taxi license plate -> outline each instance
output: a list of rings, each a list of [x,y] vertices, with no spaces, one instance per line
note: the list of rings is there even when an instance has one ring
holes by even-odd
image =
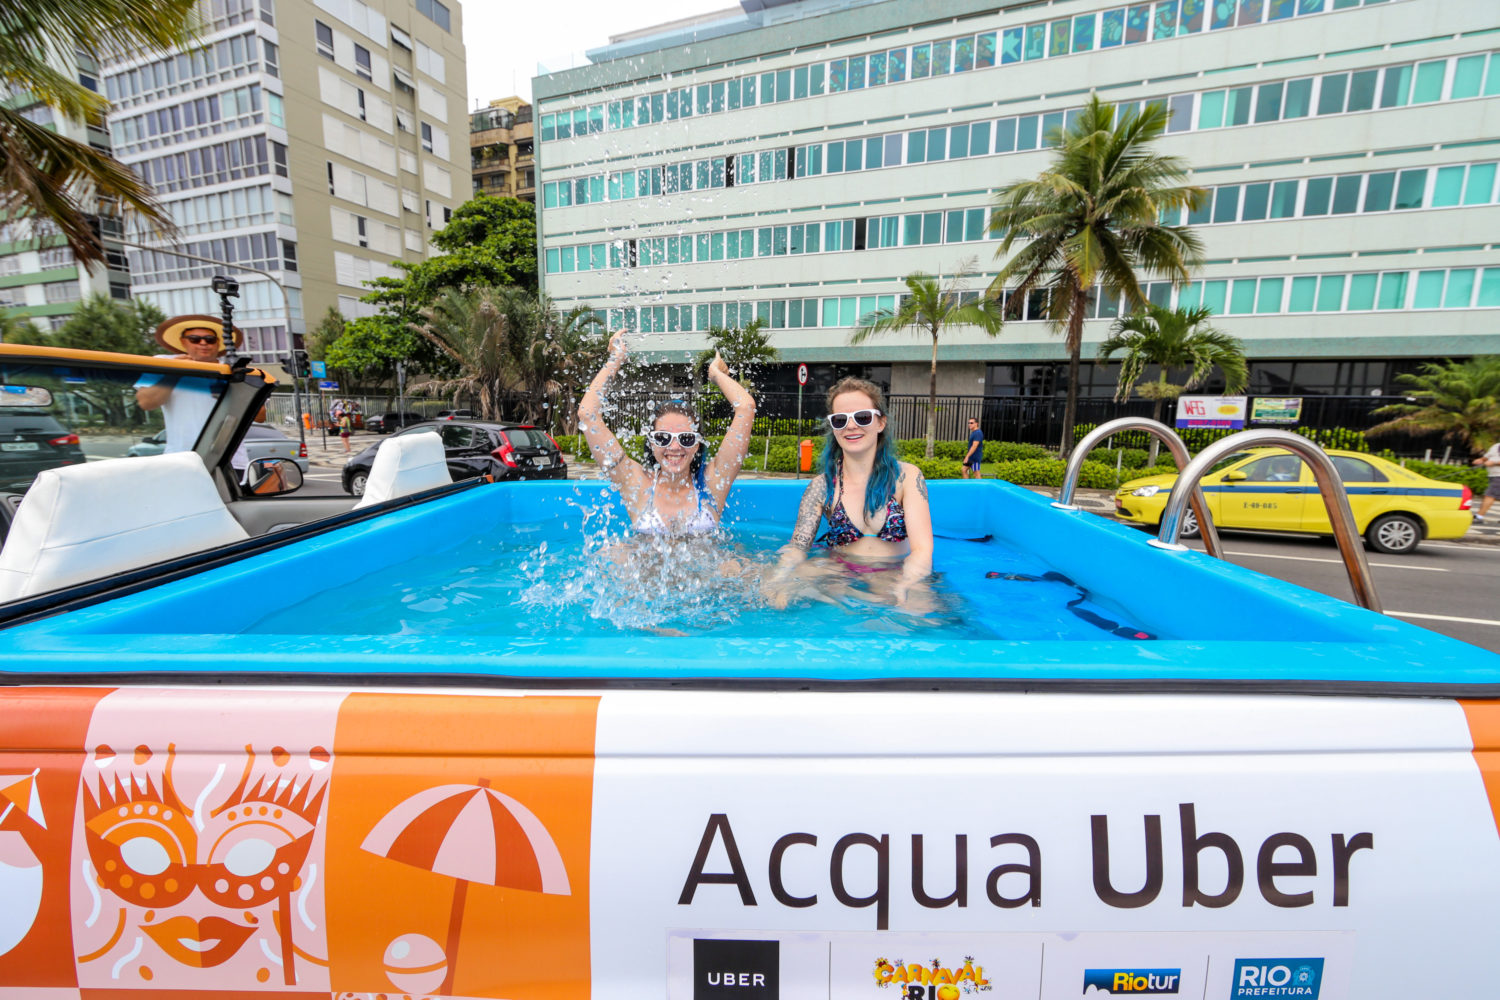
[[[35,442],[6,442],[0,444],[0,451],[11,452],[32,452],[40,450],[40,445]]]

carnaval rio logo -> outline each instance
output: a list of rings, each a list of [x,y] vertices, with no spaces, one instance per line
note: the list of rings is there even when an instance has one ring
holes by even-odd
[[[990,980],[984,977],[983,965],[976,965],[973,956],[966,956],[961,966],[954,968],[945,967],[940,958],[935,958],[925,965],[917,963],[905,964],[901,959],[889,960],[879,957],[874,964],[874,978],[877,986],[883,989],[894,985],[900,988],[903,1000],[959,1000],[960,995],[992,990]]]
[[[1094,991],[1118,995],[1177,995],[1181,977],[1181,968],[1133,969],[1085,969],[1083,988],[1084,995]]]

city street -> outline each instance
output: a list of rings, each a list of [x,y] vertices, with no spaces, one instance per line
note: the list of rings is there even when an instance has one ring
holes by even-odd
[[[1414,555],[1393,556],[1367,552],[1378,593],[1387,614],[1492,651],[1500,651],[1500,546],[1471,542],[1428,542],[1424,542]],[[1227,558],[1235,564],[1345,600],[1350,600],[1351,590],[1337,547],[1331,539],[1283,534],[1226,532],[1223,537]]]

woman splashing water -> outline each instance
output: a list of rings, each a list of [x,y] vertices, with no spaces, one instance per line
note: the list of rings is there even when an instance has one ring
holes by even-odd
[[[716,355],[707,373],[734,409],[731,425],[716,455],[706,461],[706,443],[690,407],[675,401],[662,405],[647,436],[643,462],[631,459],[604,420],[601,393],[626,361],[627,349],[624,333],[615,333],[610,343],[610,356],[583,396],[577,415],[589,446],[620,493],[637,534],[671,537],[715,534],[727,494],[743,463],[748,450],[756,406],[750,394],[731,377],[722,358]]]
[[[796,581],[822,578],[847,584],[857,580],[868,585],[870,597],[923,613],[932,606],[926,582],[931,572],[933,538],[926,482],[918,467],[898,461],[892,434],[888,433],[882,391],[874,384],[859,378],[844,378],[828,394],[827,434],[822,452],[822,469],[804,491],[791,541],[781,551],[778,564],[766,581],[765,594],[772,605],[784,606],[799,587]],[[805,562],[820,523],[826,519],[829,528],[817,541],[828,548],[833,566],[816,567]]]

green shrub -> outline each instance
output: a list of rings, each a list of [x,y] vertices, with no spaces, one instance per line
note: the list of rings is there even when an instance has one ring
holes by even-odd
[[[797,448],[787,445],[771,447],[765,466],[765,471],[792,473],[798,471],[798,463]]]
[[[1408,470],[1419,475],[1438,480],[1466,485],[1477,495],[1483,494],[1488,484],[1488,474],[1482,467],[1447,465],[1419,460],[1407,460],[1405,466]]]
[[[1029,458],[996,463],[991,473],[997,478],[1020,486],[1045,486],[1060,487],[1066,467],[1061,460],[1053,458]]]
[[[913,461],[918,458],[925,457],[925,439],[905,439],[896,441],[897,454],[902,461]]]
[[[1145,466],[1149,457],[1149,451],[1144,448],[1127,447],[1119,449],[1122,454],[1122,466],[1127,469],[1137,469]]]
[[[1051,450],[1041,445],[1013,442],[996,441],[984,443],[984,462],[1007,462],[1027,459],[1055,457]]]
[[[555,439],[560,449],[565,453],[572,456],[579,461],[592,461],[592,456],[586,438],[581,434],[574,435],[557,435]]]
[[[963,467],[959,461],[942,457],[936,457],[929,459],[921,457],[908,460],[917,467],[927,480],[961,478]]]
[[[934,452],[935,457],[961,463],[968,449],[968,441],[939,441],[935,443]]]

